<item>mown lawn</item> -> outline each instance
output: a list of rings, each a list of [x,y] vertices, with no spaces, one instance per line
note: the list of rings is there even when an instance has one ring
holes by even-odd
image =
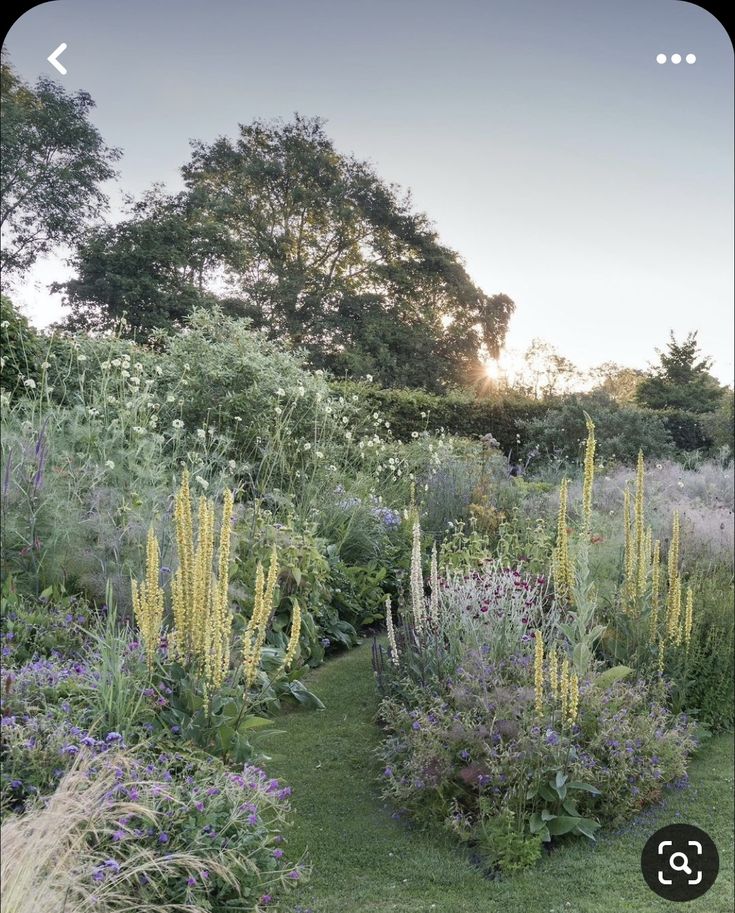
[[[379,767],[374,752],[378,737],[374,721],[377,702],[373,683],[369,642],[311,673],[307,682],[326,704],[325,712],[293,712],[278,721],[283,734],[268,740],[272,759],[266,767],[294,787],[295,824],[289,838],[291,851],[308,851],[315,871],[295,903],[316,913],[421,913],[428,910],[443,913],[645,913],[672,909],[672,904],[653,895],[641,878],[639,862],[641,848],[655,828],[676,821],[699,825],[711,835],[720,850],[721,870],[716,884],[706,895],[685,907],[703,913],[729,913],[733,908],[733,737],[721,736],[711,740],[691,765],[689,789],[669,792],[662,806],[647,812],[642,820],[600,838],[596,845],[578,842],[568,844],[525,873],[505,881],[488,881],[471,865],[465,853],[440,832],[425,832],[391,817],[392,809],[379,799]]]

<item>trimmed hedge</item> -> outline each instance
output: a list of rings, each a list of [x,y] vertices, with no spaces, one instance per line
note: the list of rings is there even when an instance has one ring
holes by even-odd
[[[363,382],[345,381],[331,381],[330,386],[336,393],[350,399],[357,394],[362,408],[367,412],[379,411],[389,423],[394,437],[403,441],[410,440],[412,432],[425,429],[434,430],[442,428],[448,433],[470,438],[479,438],[490,432],[499,443],[503,452],[518,454],[517,435],[521,434],[522,423],[541,417],[549,410],[550,404],[519,396],[494,399],[477,399],[470,393],[452,392],[445,395],[436,395],[415,389],[387,389]]]

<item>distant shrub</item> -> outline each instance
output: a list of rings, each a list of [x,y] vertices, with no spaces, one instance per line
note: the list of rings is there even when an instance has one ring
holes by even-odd
[[[659,413],[667,430],[670,434],[676,448],[681,451],[700,451],[707,452],[711,450],[714,442],[708,430],[705,414],[688,412],[677,410],[666,410]]]
[[[671,454],[674,448],[674,441],[663,417],[647,410],[618,404],[606,397],[578,397],[557,407],[549,409],[542,418],[534,418],[522,424],[522,437],[526,452],[537,449],[542,456],[574,460],[580,458],[586,436],[584,411],[588,412],[595,422],[597,441],[597,457],[606,460],[634,464],[640,448],[649,457],[659,457]]]
[[[447,433],[476,439],[491,433],[498,442],[503,453],[517,455],[519,450],[518,439],[522,423],[546,412],[549,405],[527,397],[509,396],[495,399],[474,397],[471,393],[453,392],[440,396],[413,389],[384,389],[371,384],[351,381],[330,381],[331,388],[347,398],[357,394],[363,407],[367,411],[379,410],[389,422],[393,435],[400,440],[410,440],[413,432],[427,428],[433,430],[443,428]]]

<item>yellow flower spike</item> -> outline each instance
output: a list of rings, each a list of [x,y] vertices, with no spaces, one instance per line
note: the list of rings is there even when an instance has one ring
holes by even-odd
[[[668,581],[670,588],[673,584],[675,579],[678,574],[678,570],[680,553],[680,534],[681,532],[679,511],[674,511],[672,523],[672,536],[668,554]]]
[[[132,579],[131,586],[134,616],[144,644],[148,666],[152,668],[156,652],[160,643],[164,612],[164,593],[160,583],[160,550],[158,540],[152,527],[148,530],[146,553],[146,575],[142,585]]]
[[[399,656],[395,633],[392,612],[392,608],[390,595],[387,595],[385,600],[386,612],[386,624],[389,647],[389,651],[391,660],[394,665],[399,665]]]
[[[579,706],[579,680],[576,673],[572,673],[569,682],[568,713],[568,722],[570,726],[573,725],[577,718]]]
[[[421,533],[420,524],[418,519],[414,522],[411,560],[410,583],[410,595],[413,620],[416,632],[420,637],[423,632],[425,611],[424,595],[424,588],[421,557]]]
[[[542,715],[544,706],[544,690],[543,683],[544,675],[543,671],[544,651],[543,636],[540,630],[535,631],[534,664],[535,704],[536,711],[539,716]]]
[[[635,548],[632,535],[630,500],[630,492],[627,484],[624,490],[623,516],[624,528],[624,571],[625,575],[624,590],[624,610],[629,613],[633,611],[635,592],[636,564],[635,557]]]
[[[284,663],[284,669],[289,670],[292,664],[299,646],[299,640],[301,629],[301,608],[297,599],[293,601],[292,623],[290,636],[287,647]]]
[[[684,642],[688,650],[691,637],[693,622],[693,592],[690,585],[687,589],[683,636]]]
[[[636,571],[635,588],[635,593],[638,598],[644,593],[645,589],[647,573],[647,566],[645,548],[644,485],[644,464],[643,451],[638,451],[634,506],[634,517],[635,535],[634,558]]]
[[[566,720],[568,715],[569,686],[570,684],[570,666],[568,657],[565,654],[562,664],[560,683],[559,687],[561,700],[561,713],[562,721]]]
[[[432,549],[431,560],[430,581],[431,591],[429,612],[431,623],[435,631],[439,631],[439,586],[438,563],[438,556],[436,542],[434,542]]]
[[[558,657],[556,647],[553,647],[550,652],[548,660],[548,675],[551,692],[554,698],[558,698],[559,688],[559,680]]]
[[[556,544],[552,556],[552,574],[554,581],[554,589],[557,600],[564,605],[571,605],[574,576],[569,551],[569,540],[567,528],[567,513],[569,480],[565,478],[561,481],[560,489]]]
[[[595,432],[595,426],[589,415],[585,412],[585,420],[587,432],[587,438],[585,448],[582,505],[583,528],[588,531],[590,526],[594,477],[594,461],[596,445]]]
[[[667,600],[667,635],[670,641],[677,644],[681,641],[680,619],[681,615],[681,578],[677,575],[668,593]]]
[[[651,597],[650,632],[651,643],[655,641],[657,635],[660,600],[660,540],[655,540],[653,547]]]

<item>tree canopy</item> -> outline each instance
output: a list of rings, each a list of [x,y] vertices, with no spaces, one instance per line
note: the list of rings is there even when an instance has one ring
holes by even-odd
[[[696,332],[690,333],[683,342],[678,342],[672,331],[665,351],[657,350],[659,361],[650,374],[638,384],[635,394],[636,401],[640,404],[656,410],[673,409],[701,413],[714,411],[722,400],[724,389],[710,373],[711,358],[701,357]]]
[[[487,295],[472,282],[456,253],[442,244],[427,217],[415,211],[409,195],[381,180],[371,165],[336,150],[320,119],[295,116],[291,122],[257,122],[240,126],[237,137],[194,144],[191,159],[182,169],[186,191],[168,198],[160,192],[142,201],[118,225],[90,231],[76,254],[78,277],[65,287],[77,324],[100,327],[125,313],[132,328],[144,335],[157,327],[175,323],[209,295],[224,301],[225,310],[249,316],[267,335],[306,349],[314,367],[328,368],[336,374],[369,374],[386,385],[409,385],[438,390],[455,383],[467,383],[478,369],[481,349],[495,355],[502,344],[514,304],[506,294]]]
[[[0,263],[5,274],[22,274],[30,268],[37,258],[59,243],[71,243],[79,238],[84,225],[104,212],[107,200],[99,185],[115,175],[112,164],[119,156],[118,151],[107,147],[88,116],[95,103],[87,92],[68,93],[51,79],[42,78],[32,87],[23,82],[4,57],[0,63],[0,114],[2,121],[0,156],[0,225],[2,232]]]

